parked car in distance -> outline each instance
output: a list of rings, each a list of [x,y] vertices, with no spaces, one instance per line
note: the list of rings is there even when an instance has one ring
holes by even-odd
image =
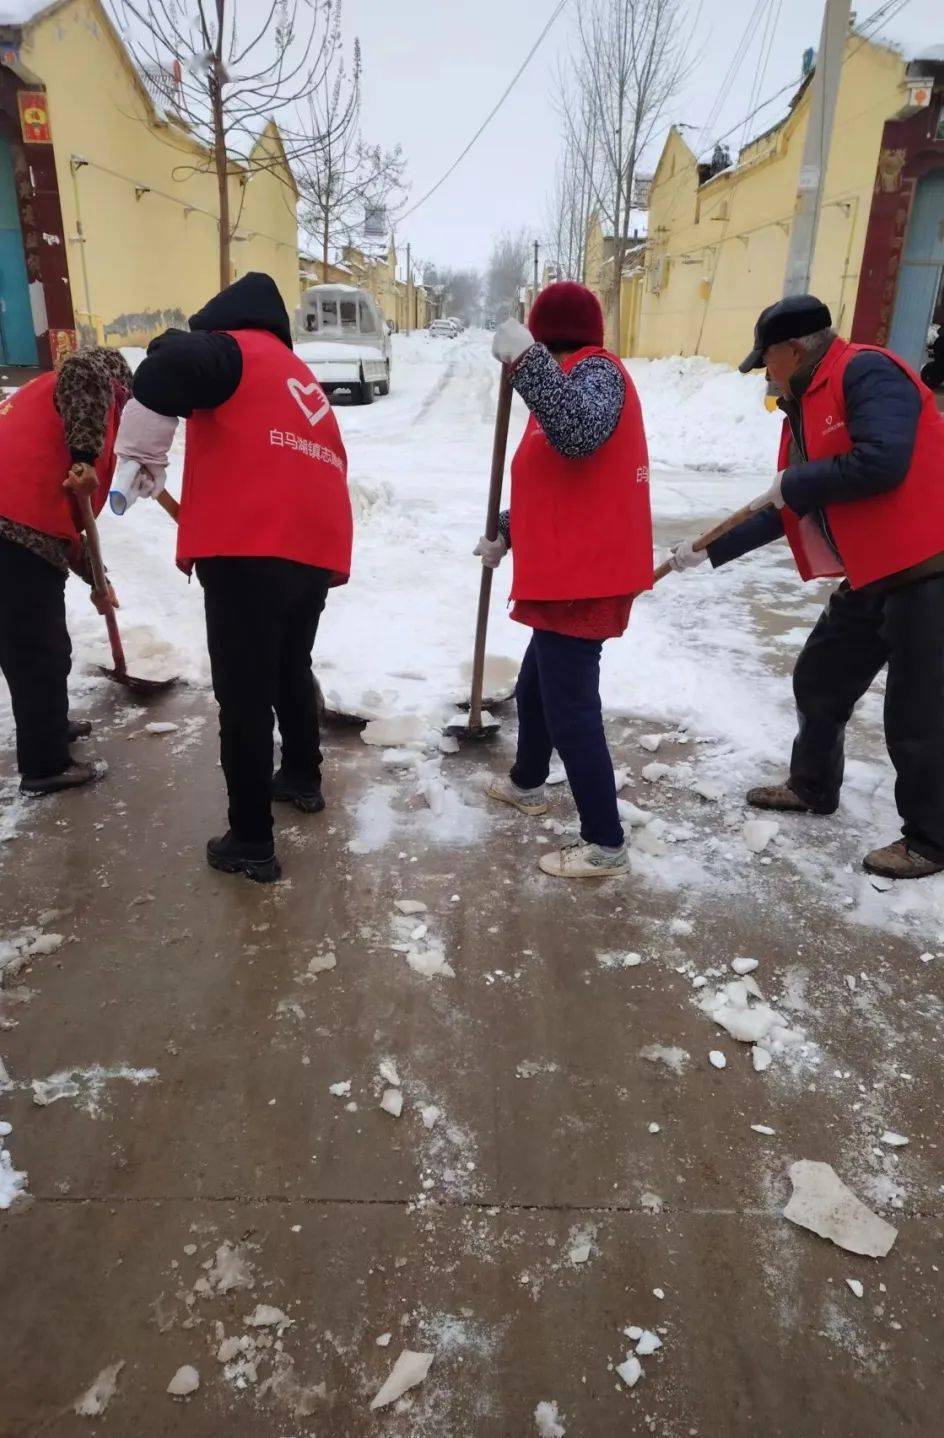
[[[296,318],[298,330],[304,338],[295,351],[309,366],[328,397],[338,390],[347,390],[363,404],[372,404],[376,392],[383,396],[390,393],[392,348],[388,327],[374,297],[365,289],[341,284],[316,285],[304,293]]]
[[[432,337],[443,338],[456,338],[459,332],[452,320],[442,318],[434,320],[430,323],[428,332]]]
[[[465,323],[461,318],[453,316],[454,317],[447,317],[452,324],[456,327],[457,333],[462,333],[467,327]]]

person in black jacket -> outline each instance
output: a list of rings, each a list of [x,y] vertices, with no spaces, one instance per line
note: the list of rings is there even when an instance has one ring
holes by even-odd
[[[845,579],[834,592],[798,658],[793,680],[799,723],[787,781],[750,790],[747,802],[760,809],[826,815],[837,810],[844,767],[844,732],[855,706],[884,667],[888,668],[885,708],[886,741],[897,775],[896,800],[903,822],[903,838],[865,856],[865,869],[892,878],[921,878],[944,871],[944,551],[854,590]],[[845,566],[827,517],[827,507],[847,504],[896,491],[910,474],[919,428],[940,437],[940,461],[944,483],[944,429],[933,409],[929,415],[921,390],[890,354],[874,348],[852,355],[843,372],[844,416],[837,416],[852,442],[847,453],[809,461],[806,451],[803,400],[822,362],[837,343],[826,307],[809,295],[784,300],[762,314],[744,371],[764,365],[779,390],[792,435],[788,466],[753,504],[756,513],[703,550],[695,550],[691,541],[675,546],[669,563],[680,574],[708,560],[716,568],[785,535],[783,508],[814,524],[817,538],[840,574]]]
[[[287,801],[307,814],[323,811],[318,697],[311,666],[312,649],[329,589],[348,574],[332,561],[350,524],[345,456],[335,418],[321,393],[318,413],[297,397],[299,382],[314,378],[293,353],[290,321],[278,288],[270,275],[249,273],[223,291],[190,319],[190,331],[170,330],[152,342],[134,377],[134,400],[152,415],[189,418],[187,454],[190,465],[198,427],[202,449],[181,497],[178,563],[188,571],[193,562],[204,594],[213,687],[220,709],[221,760],[229,798],[229,831],[206,845],[209,866],[267,883],[282,872],[274,847],[271,800]],[[135,433],[135,408],[117,438],[120,456],[154,469],[152,431]],[[338,509],[329,535],[311,519],[328,504]],[[282,747],[282,764],[273,775],[273,714],[278,718]],[[335,488],[325,483],[323,471],[335,477]]]

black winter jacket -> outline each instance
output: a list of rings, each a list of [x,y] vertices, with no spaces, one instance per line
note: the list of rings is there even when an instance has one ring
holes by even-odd
[[[267,330],[292,349],[291,326],[285,304],[273,279],[265,273],[249,272],[217,295],[189,319],[190,331],[171,329],[152,341],[134,376],[134,397],[147,408],[161,415],[187,417],[195,410],[215,408],[233,396],[242,378],[242,355],[236,340],[222,331],[245,329]]]

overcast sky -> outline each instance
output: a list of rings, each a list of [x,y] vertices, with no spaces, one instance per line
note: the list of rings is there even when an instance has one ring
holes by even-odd
[[[354,0],[344,0],[344,28],[349,36],[359,35],[364,53],[364,134],[388,144],[399,141],[408,157],[413,201],[427,191],[465,146],[533,44],[554,7],[554,0]],[[573,52],[572,19],[581,0],[572,0],[499,113],[451,179],[398,230],[398,251],[410,240],[418,260],[456,266],[483,266],[496,230],[525,226],[539,236],[558,153],[560,122],[554,107],[555,73]],[[669,117],[701,128],[713,106],[723,78],[755,4],[754,0],[702,0],[694,49],[699,61]],[[799,74],[803,49],[817,44],[824,0],[785,0],[780,9],[775,42],[761,93],[764,99]],[[910,0],[882,34],[907,41],[944,43],[943,0]],[[726,131],[744,116],[759,63],[759,36],[732,86],[713,133]],[[757,119],[752,129],[763,128],[781,115],[788,95]],[[877,8],[880,0],[868,0],[858,8],[860,21]]]

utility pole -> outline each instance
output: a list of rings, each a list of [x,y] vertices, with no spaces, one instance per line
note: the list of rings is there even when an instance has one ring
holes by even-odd
[[[850,0],[826,0],[820,43],[810,88],[810,108],[785,271],[783,296],[808,293],[831,144],[838,91],[850,24]]]
[[[536,240],[533,247],[534,251],[533,274],[532,308],[538,294],[539,284],[539,242]]]
[[[412,275],[411,264],[411,246],[408,242],[406,253],[406,262],[407,276],[406,283],[407,289],[406,300],[407,298],[406,331],[408,336],[411,332],[412,313],[411,294]]]

